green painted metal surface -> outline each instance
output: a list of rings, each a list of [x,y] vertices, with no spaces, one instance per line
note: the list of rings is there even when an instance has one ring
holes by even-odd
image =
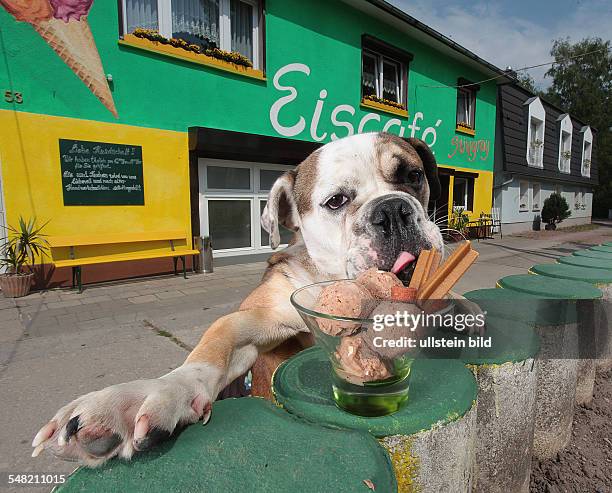
[[[595,251],[599,251],[603,252],[612,253],[612,246],[600,245],[592,247],[591,246],[591,250]]]
[[[597,299],[602,297],[602,292],[588,283],[563,279],[557,279],[553,280],[549,277],[525,274],[507,276],[499,280],[498,283],[502,288],[513,290],[522,293],[556,299],[566,299],[570,300],[583,299]]]
[[[579,250],[572,253],[573,256],[584,257],[588,257],[595,258],[612,261],[612,252],[608,252],[596,251],[588,249],[583,250]]]
[[[559,258],[557,262],[564,264],[590,268],[612,270],[612,264],[611,260],[595,258],[578,256],[571,255],[569,256],[564,256]]]
[[[608,284],[612,283],[612,270],[586,268],[570,265],[556,263],[552,264],[541,264],[535,265],[530,268],[530,272],[541,275],[555,278],[582,281],[592,284]]]
[[[266,135],[280,136],[269,116],[273,105],[280,97],[290,98],[290,86],[297,96],[280,108],[277,124],[287,127],[305,123],[295,134],[285,136],[305,140],[329,140],[347,135],[349,124],[356,133],[363,117],[372,113],[377,120],[368,121],[362,131],[382,130],[391,121],[390,132],[419,137],[433,145],[439,163],[492,171],[497,90],[495,81],[481,82],[477,97],[475,119],[476,137],[457,135],[455,131],[457,93],[454,87],[459,77],[477,81],[489,78],[470,62],[461,62],[443,50],[435,50],[434,43],[414,38],[340,0],[266,0],[265,46],[266,54],[265,69],[267,80],[261,81],[118,44],[119,36],[119,10],[117,1],[94,0],[88,18],[105,71],[113,76],[112,91],[119,115],[117,121],[33,29],[28,23],[17,21],[0,7],[0,88],[23,93],[23,103],[15,104],[0,100],[0,110],[11,110],[133,125],[185,132],[191,126],[201,126]],[[408,118],[361,107],[361,37],[367,33],[414,55],[409,67],[408,92]],[[334,117],[343,124],[332,124],[332,113],[339,105],[348,105],[353,109],[340,112]],[[319,118],[315,109],[319,100],[322,105]],[[292,64],[285,74],[278,71]]]
[[[603,243],[603,245],[612,247],[612,241],[608,242]]]
[[[339,409],[333,401],[331,382],[331,365],[326,355],[318,347],[303,351],[280,366],[273,377],[273,389],[277,402],[290,413],[309,421],[335,428],[352,429],[367,431],[377,437],[381,437],[398,434],[409,435],[458,419],[471,409],[477,394],[477,385],[473,375],[460,360],[415,360],[411,371],[408,403],[403,409],[394,414],[380,417],[368,418],[352,415]]]
[[[328,493],[334,491],[365,493],[369,491],[362,480],[370,479],[378,492],[395,492],[397,487],[388,455],[375,439],[365,433],[354,430],[334,430],[310,424],[286,413],[266,401],[256,398],[226,399],[214,404],[212,419],[205,427],[200,423],[188,427],[176,438],[161,445],[150,452],[139,454],[130,462],[115,460],[98,469],[80,469],[70,476],[66,484],[57,489],[58,493],[158,492],[169,493],[208,492],[262,492],[271,493],[295,491]]]

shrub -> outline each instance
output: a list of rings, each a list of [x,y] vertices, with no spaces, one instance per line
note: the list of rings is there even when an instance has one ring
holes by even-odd
[[[542,221],[550,225],[552,229],[556,229],[556,224],[561,222],[571,216],[571,212],[566,199],[557,193],[552,193],[544,202],[541,215]]]

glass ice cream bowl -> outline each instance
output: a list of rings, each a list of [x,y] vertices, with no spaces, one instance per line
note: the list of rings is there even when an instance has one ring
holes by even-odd
[[[315,342],[328,356],[332,370],[331,375],[333,395],[336,405],[349,413],[364,416],[382,416],[397,412],[408,402],[410,375],[413,362],[419,353],[418,344],[414,345],[420,334],[404,313],[422,313],[423,309],[414,303],[401,302],[375,297],[359,283],[353,280],[322,282],[305,286],[295,291],[291,297],[291,301],[314,336]],[[325,289],[333,285],[342,287],[332,298],[332,303],[321,303],[321,296]],[[439,313],[451,310],[452,305],[442,306],[438,303],[435,308]],[[347,309],[336,309],[338,305],[347,305]],[[354,316],[342,316],[348,313]]]

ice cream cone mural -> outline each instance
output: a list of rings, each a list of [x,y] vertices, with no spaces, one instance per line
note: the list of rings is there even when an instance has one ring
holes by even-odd
[[[98,51],[87,20],[87,15],[94,0],[0,0],[0,4],[18,21],[28,22],[103,104],[114,116],[118,117],[112,95],[108,85]]]

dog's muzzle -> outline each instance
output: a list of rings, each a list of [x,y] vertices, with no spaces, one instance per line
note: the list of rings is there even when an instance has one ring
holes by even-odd
[[[382,236],[389,239],[403,239],[407,238],[409,233],[414,227],[414,209],[412,205],[402,198],[394,197],[382,201],[372,210],[371,217],[371,223]]]

